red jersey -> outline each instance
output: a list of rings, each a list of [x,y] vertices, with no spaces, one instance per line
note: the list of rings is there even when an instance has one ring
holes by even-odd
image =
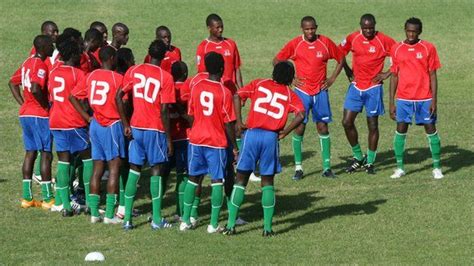
[[[50,72],[48,82],[48,87],[52,104],[50,111],[50,119],[49,121],[51,130],[52,129],[58,130],[80,128],[88,125],[81,116],[75,109],[68,98],[72,91],[83,77],[84,79],[85,73],[81,70],[72,66],[62,65],[55,68]]]
[[[278,132],[285,127],[288,117],[288,113],[298,113],[304,111],[304,106],[299,98],[288,86],[276,83],[273,79],[256,79],[249,83],[249,84],[238,90],[237,94],[244,101],[250,98],[251,100],[251,104],[246,125],[249,128],[258,128]]]
[[[178,61],[181,61],[181,53],[180,49],[174,46],[170,46],[172,47],[165,53],[165,56],[161,63],[160,67],[169,73],[171,73],[171,70],[172,64]],[[144,63],[150,63],[151,61],[151,56],[147,54],[144,59]]]
[[[390,49],[395,44],[394,40],[381,32],[376,32],[375,37],[371,40],[366,39],[361,32],[357,31],[350,34],[340,43],[340,48],[344,55],[346,55],[350,52],[352,52],[352,62],[354,78],[353,84],[360,90],[366,90],[372,87],[381,84],[371,82],[379,73],[383,71],[384,63],[385,58],[390,56]]]
[[[194,117],[194,122],[189,133],[189,140],[191,144],[216,148],[225,148],[228,146],[225,127],[225,123],[231,122],[235,120],[235,113],[232,102],[232,95],[228,89],[220,82],[212,81],[208,79],[202,79],[195,84],[191,89],[191,93],[188,108],[188,114]]]
[[[329,59],[335,59],[339,64],[344,56],[343,55],[334,42],[327,37],[319,34],[314,42],[309,42],[304,39],[304,35],[301,35],[288,42],[280,51],[276,56],[277,60],[282,61],[290,59],[295,63],[296,75],[304,84],[301,88],[297,88],[309,95],[315,95],[319,92],[326,79],[327,63]]]
[[[170,128],[171,134],[171,138],[175,141],[188,139],[188,131],[190,128],[188,121],[181,116],[177,107],[173,105],[169,105]],[[187,101],[182,101],[180,96],[182,87],[185,87],[185,82],[175,82],[174,84],[176,100],[176,103],[184,106],[187,111]]]
[[[233,40],[225,37],[222,41],[218,42],[214,42],[206,39],[201,42],[197,49],[196,56],[197,72],[205,72],[206,70],[205,63],[204,59],[206,54],[210,52],[214,52],[218,53],[222,55],[224,59],[224,72],[222,78],[224,81],[231,80],[235,85],[236,81],[236,70],[240,68],[241,64],[241,61],[238,49],[236,44]]]
[[[151,64],[142,64],[131,67],[124,76],[123,88],[122,89],[125,94],[133,90],[133,107],[134,109],[131,120],[131,127],[148,130],[155,130],[161,132],[165,131],[162,121],[161,114],[161,104],[171,103],[175,103],[176,101],[174,85],[172,76],[170,74],[159,67]]]
[[[392,61],[391,72],[398,75],[398,83],[396,95],[397,99],[410,100],[424,100],[432,98],[432,93],[430,85],[430,72],[439,69],[441,66],[437,51],[434,45],[421,39],[419,42],[413,45],[410,45],[403,42],[398,43],[393,46],[391,52]]]
[[[48,109],[43,108],[33,95],[31,91],[32,82],[39,85],[43,94],[46,99],[48,94],[46,86],[48,77],[48,69],[45,63],[38,57],[30,57],[25,61],[17,71],[11,76],[10,81],[12,83],[15,85],[22,85],[23,89],[23,96],[24,102],[21,106],[19,110],[19,117],[40,117],[47,118],[49,114]]]
[[[50,57],[46,57],[45,61],[44,62],[46,65],[48,69],[48,73],[54,68],[57,61],[59,61],[59,52],[56,48],[53,52],[53,55]],[[34,45],[30,51],[30,56],[32,57],[36,54],[36,50]]]
[[[108,126],[118,121],[120,118],[115,101],[115,96],[117,91],[122,84],[123,76],[111,70],[99,69],[90,73],[78,83],[76,87],[72,90],[71,94],[77,98],[82,99],[88,99],[90,107],[91,107],[94,113],[94,117],[101,126]]]
[[[198,72],[193,78],[189,79],[186,80],[181,90],[180,98],[184,101],[188,101],[190,96],[190,88],[199,81],[203,79],[207,79],[209,77],[209,73],[207,72]],[[230,80],[225,80],[221,77],[221,81],[224,85],[231,93],[233,95],[237,92],[237,88],[234,82]]]

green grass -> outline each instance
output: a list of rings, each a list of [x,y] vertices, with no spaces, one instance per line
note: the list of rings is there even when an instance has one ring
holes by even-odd
[[[1,140],[0,158],[1,264],[80,264],[89,251],[102,251],[108,263],[161,264],[291,264],[472,264],[473,187],[472,176],[474,160],[472,86],[474,82],[472,2],[468,1],[286,1],[141,1],[17,1],[3,0],[0,4],[3,15],[1,19],[0,81],[4,89],[0,90]],[[176,228],[152,233],[146,223],[147,213],[135,220],[140,226],[132,232],[125,233],[117,226],[91,225],[83,215],[68,219],[39,210],[23,210],[19,208],[21,165],[24,154],[17,114],[18,107],[6,86],[9,77],[26,57],[41,23],[48,19],[56,21],[61,30],[72,25],[84,32],[91,21],[100,20],[110,26],[119,20],[130,27],[129,47],[133,49],[137,62],[141,61],[158,25],[164,24],[172,28],[174,44],[182,49],[184,59],[192,69],[195,50],[200,41],[207,36],[204,20],[211,11],[220,14],[224,18],[226,36],[233,38],[238,44],[243,62],[243,76],[245,81],[271,74],[271,59],[287,41],[300,33],[299,20],[306,15],[314,15],[318,19],[319,32],[328,36],[338,43],[349,33],[358,28],[358,18],[368,11],[377,17],[377,28],[399,40],[404,39],[403,24],[408,17],[419,16],[424,24],[422,37],[437,46],[443,68],[438,72],[439,86],[439,130],[442,141],[442,160],[445,179],[436,181],[431,178],[431,158],[423,128],[415,127],[410,129],[407,143],[406,168],[408,175],[400,180],[390,180],[389,176],[395,166],[392,145],[395,124],[386,115],[380,119],[381,135],[376,166],[378,171],[376,177],[360,173],[349,176],[341,173],[336,181],[320,178],[321,162],[318,141],[314,126],[308,126],[304,144],[304,165],[306,178],[298,183],[291,181],[293,167],[290,137],[281,142],[283,172],[276,177],[277,203],[274,230],[279,234],[275,239],[264,239],[260,236],[262,223],[259,186],[254,183],[249,185],[241,216],[251,223],[238,228],[239,234],[232,238],[206,234],[204,225],[209,221],[209,199],[204,195],[201,211],[203,221],[197,230],[181,234]],[[330,90],[334,122],[330,127],[332,142],[332,165],[340,173],[351,153],[340,124],[344,95],[348,84],[342,74]],[[136,206],[145,212],[151,209],[147,186],[144,182]],[[164,215],[169,216],[175,211],[171,186],[165,201]],[[363,116],[357,120],[363,149],[367,147],[365,122]],[[221,221],[225,224],[226,213],[222,211]],[[206,182],[205,195],[210,194]]]

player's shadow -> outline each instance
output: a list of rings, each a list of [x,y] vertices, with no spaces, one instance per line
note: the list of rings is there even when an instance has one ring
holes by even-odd
[[[9,181],[6,179],[0,179],[0,183],[3,183]]]
[[[282,166],[282,167],[293,166],[294,164],[294,157],[293,153],[289,154],[280,156],[280,162]],[[317,152],[311,151],[303,151],[302,154],[302,158],[304,159],[308,159],[313,157],[316,153]]]

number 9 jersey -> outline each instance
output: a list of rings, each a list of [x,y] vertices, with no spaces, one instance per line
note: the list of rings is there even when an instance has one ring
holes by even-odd
[[[256,79],[251,82],[237,91],[237,93],[242,100],[245,101],[250,98],[252,103],[251,104],[246,125],[249,128],[258,128],[276,132],[280,131],[285,127],[289,113],[293,113],[304,112],[304,106],[299,98],[288,86],[280,84],[271,79]]]

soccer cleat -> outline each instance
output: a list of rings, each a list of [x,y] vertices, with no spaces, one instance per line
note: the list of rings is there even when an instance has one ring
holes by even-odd
[[[248,223],[248,222],[243,219],[240,217],[238,217],[235,222],[236,225],[244,225]]]
[[[50,210],[52,211],[50,212],[62,212],[63,208],[63,207],[62,203],[61,205],[55,205],[51,206]]]
[[[125,206],[119,206],[115,215],[116,216],[121,219],[124,219],[125,213]],[[140,213],[138,209],[133,209],[132,212],[132,217],[136,217],[140,216]]]
[[[122,226],[122,228],[126,231],[127,231],[131,230],[135,228],[131,221],[126,221],[128,222],[124,222]]]
[[[22,199],[21,202],[21,208],[25,208],[40,207],[42,206],[42,203],[33,199],[29,201],[24,199]]]
[[[46,210],[50,210],[54,205],[55,207],[54,203],[55,205],[55,200],[53,199],[52,198],[49,202],[43,201],[41,204],[42,209]]]
[[[249,178],[249,181],[254,182],[261,182],[261,177],[257,176],[256,174],[252,172]]]
[[[405,175],[406,174],[405,171],[399,168],[397,168],[397,170],[396,168],[394,172],[390,177],[390,178],[395,179],[399,178]]]
[[[296,169],[295,174],[292,178],[292,180],[297,181],[301,180],[303,177],[303,171],[301,170],[297,170]]]
[[[110,173],[109,170],[105,170],[103,176],[101,177],[101,181],[107,181],[109,177]]]
[[[37,183],[40,184],[41,184],[42,180],[42,179],[41,175],[37,175],[33,173],[32,176],[32,180]]]
[[[211,234],[216,233],[220,233],[224,231],[224,227],[223,229],[222,227],[218,225],[216,228],[211,225],[208,225],[207,229],[207,233]]]
[[[229,228],[225,227],[222,233],[224,235],[230,236],[231,235],[235,235],[236,233],[235,227]]]
[[[65,217],[70,217],[74,216],[74,210],[70,210],[64,209],[62,211],[62,216]]]
[[[180,231],[187,231],[193,229],[193,228],[192,224],[188,224],[185,222],[181,222],[179,228]]]
[[[93,224],[102,222],[102,218],[100,217],[91,216],[90,218],[90,222]]]
[[[376,174],[374,165],[372,164],[368,164],[364,165],[364,166],[366,173],[371,174],[369,175],[374,175]]]
[[[433,168],[432,174],[434,179],[442,179],[444,176],[440,168],[435,168],[434,170]]]
[[[152,221],[151,221],[150,225],[152,230],[157,230],[161,229],[170,228],[172,227],[172,224],[167,221],[166,219],[162,218],[161,222],[158,224],[157,224]]]
[[[123,222],[121,219],[115,216],[112,218],[110,218],[104,217],[103,222],[105,224],[119,224]]]
[[[336,176],[332,171],[331,169],[328,169],[324,171],[323,170],[322,177],[332,178],[336,178]]]
[[[274,231],[271,230],[271,231],[264,230],[262,234],[263,237],[274,237],[276,235]]]
[[[366,158],[365,156],[362,160],[358,160],[355,158],[354,157],[350,164],[346,169],[346,173],[352,174],[353,173],[360,169],[362,169],[364,164],[366,160]]]
[[[190,217],[190,221],[193,228],[197,227],[198,223],[199,223],[199,219],[198,218]]]
[[[85,205],[81,205],[75,201],[74,200],[70,202],[71,207],[73,210],[75,214],[78,214],[82,211],[80,210],[85,210],[86,208],[86,206]]]

